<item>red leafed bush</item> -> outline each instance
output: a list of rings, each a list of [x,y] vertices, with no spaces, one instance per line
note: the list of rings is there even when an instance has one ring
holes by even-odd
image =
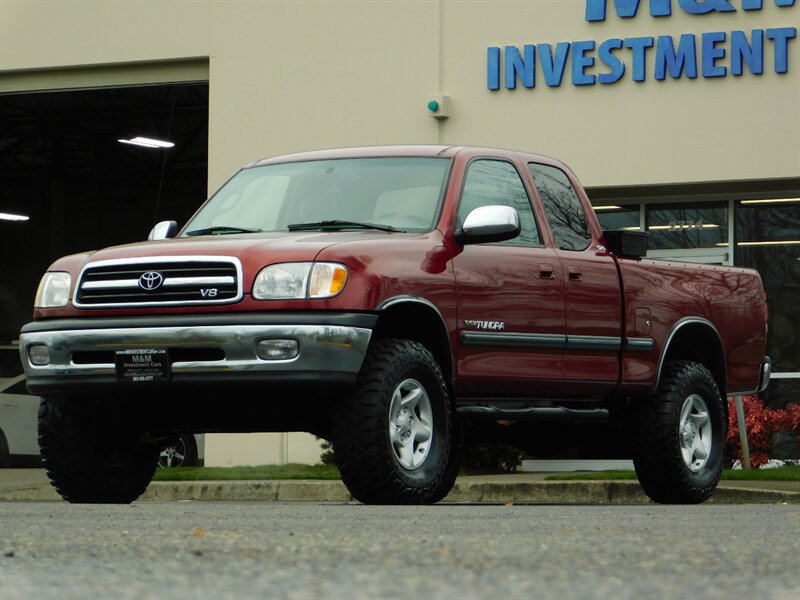
[[[765,407],[763,401],[757,396],[743,396],[745,420],[752,467],[758,467],[768,463],[772,448],[773,435],[782,432],[791,432],[796,440],[800,443],[800,404],[789,404],[785,409],[772,409]],[[733,398],[728,398],[728,405],[729,420],[726,441],[726,454],[741,461],[742,455],[735,402]]]

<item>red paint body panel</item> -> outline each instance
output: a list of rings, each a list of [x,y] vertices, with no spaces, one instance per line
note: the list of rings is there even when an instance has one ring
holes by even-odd
[[[458,294],[459,333],[473,328],[465,327],[465,321],[472,320],[504,323],[503,333],[538,334],[563,334],[565,323],[564,294],[564,282],[558,271],[558,260],[553,249],[493,246],[483,246],[466,246],[463,252],[453,258]],[[562,391],[564,379],[563,349],[490,348],[461,346],[457,356],[459,383],[457,391],[473,394],[520,395],[531,396],[553,394]],[[554,279],[543,279],[538,275],[542,264],[549,264],[554,270]]]
[[[709,321],[719,334],[725,355],[727,367],[727,393],[752,392],[758,385],[760,363],[766,345],[765,308],[766,299],[759,276],[755,271],[737,268],[688,264],[646,259],[639,261],[619,259],[626,298],[626,336],[639,338],[643,333],[637,330],[636,312],[645,307],[650,311],[652,327],[649,335],[656,342],[653,351],[647,354],[626,352],[623,357],[623,391],[635,391],[641,388],[652,388],[665,342],[681,320],[693,317]]]
[[[765,345],[765,297],[758,274],[750,270],[666,263],[661,261],[616,259],[604,249],[601,229],[575,175],[559,161],[540,156],[493,149],[434,146],[401,146],[322,151],[269,159],[256,164],[374,156],[444,156],[453,161],[437,228],[425,234],[366,231],[264,233],[187,238],[127,245],[60,259],[49,269],[70,271],[74,283],[86,262],[121,258],[190,255],[236,256],[242,262],[244,298],[236,304],[171,308],[77,309],[71,306],[35,311],[35,319],[167,314],[321,310],[363,312],[378,312],[383,302],[401,296],[418,296],[438,309],[448,333],[454,365],[453,380],[458,395],[549,396],[603,396],[616,392],[627,394],[649,393],[655,385],[664,348],[677,325],[687,317],[705,319],[718,330],[727,360],[728,393],[756,389]],[[498,157],[514,163],[528,191],[542,237],[542,248],[481,244],[464,246],[455,239],[456,215],[467,163],[474,157]],[[253,280],[262,268],[273,263],[316,260],[335,261],[348,265],[348,282],[340,296],[325,300],[260,301],[249,296]],[[525,165],[532,161],[559,167],[568,174],[586,212],[593,240],[585,251],[571,252],[557,250],[534,182]],[[462,333],[476,330],[464,321],[503,322],[502,334],[603,338],[652,338],[654,347],[648,351],[578,348],[538,348],[465,346],[461,340]],[[539,272],[541,264],[554,266],[554,279],[540,279]]]

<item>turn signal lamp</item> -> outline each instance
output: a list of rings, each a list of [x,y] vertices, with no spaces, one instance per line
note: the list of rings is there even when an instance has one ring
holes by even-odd
[[[344,265],[337,263],[313,262],[302,263],[283,263],[270,265],[261,270],[254,281],[252,292],[253,298],[261,300],[284,299],[328,298],[338,295],[344,288],[347,278],[347,269]]]

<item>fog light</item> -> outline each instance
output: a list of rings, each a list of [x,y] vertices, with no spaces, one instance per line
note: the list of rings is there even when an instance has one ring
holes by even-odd
[[[256,345],[256,355],[263,360],[287,360],[295,358],[299,355],[299,341],[292,339],[265,339],[259,341]]]
[[[28,348],[28,354],[30,362],[34,365],[39,366],[47,366],[50,362],[49,350],[46,345],[36,344],[38,345],[33,345]]]

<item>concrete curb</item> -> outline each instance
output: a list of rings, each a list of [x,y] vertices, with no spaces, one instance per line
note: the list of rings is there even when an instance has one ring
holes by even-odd
[[[495,482],[459,480],[443,502],[466,503],[596,504],[652,504],[637,481],[575,481]],[[348,502],[353,500],[341,481],[283,481],[178,482],[153,482],[140,500],[172,501],[176,500],[223,501],[265,501]],[[800,492],[728,487],[718,487],[709,503],[800,503]]]
[[[295,501],[318,502],[347,502],[352,499],[347,489],[341,481],[297,480],[276,480],[274,481],[209,481],[187,482],[152,482],[139,500],[172,501],[178,500],[225,501]]]
[[[504,503],[613,505],[652,504],[636,481],[510,481],[464,478],[458,479],[453,489],[443,502],[454,503]],[[140,501],[179,501],[184,500],[207,501],[353,502],[352,498],[343,483],[337,480],[275,480],[271,481],[217,481],[153,482],[141,497]],[[800,504],[800,491],[794,491],[740,487],[729,484],[718,488],[708,502],[720,504],[749,503],[787,503]],[[47,481],[37,485],[10,486],[0,490],[0,501],[57,501],[61,498]]]

